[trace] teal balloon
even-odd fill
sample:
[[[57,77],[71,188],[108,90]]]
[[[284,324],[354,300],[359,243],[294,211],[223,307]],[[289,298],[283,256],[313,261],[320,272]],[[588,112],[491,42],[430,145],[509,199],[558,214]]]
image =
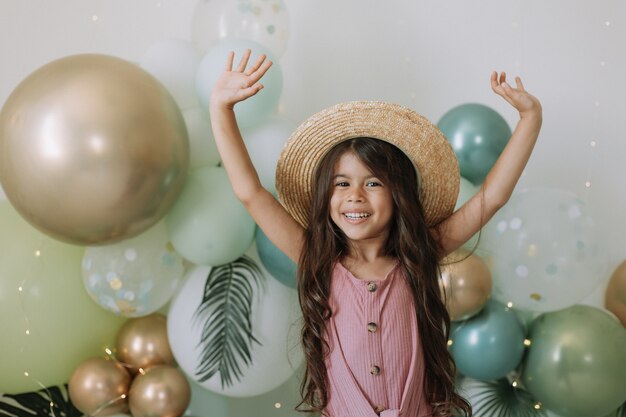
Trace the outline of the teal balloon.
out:
[[[207,53],[201,60],[196,73],[196,90],[199,98],[204,107],[208,108],[209,100],[213,86],[223,72],[229,52],[234,50],[235,54],[234,68],[235,68],[246,49],[251,49],[252,53],[249,64],[253,63],[261,54],[265,54],[273,64],[260,81],[265,86],[257,95],[235,105],[235,111],[240,128],[245,128],[257,125],[276,112],[282,90],[283,79],[280,67],[270,52],[262,46],[252,41],[230,39],[221,42]]]
[[[283,284],[291,288],[296,288],[296,281],[297,265],[273,244],[261,229],[257,227],[256,234],[256,244],[259,256],[264,266],[273,277]]]
[[[619,407],[626,398],[626,329],[615,319],[603,311],[592,306],[576,305],[566,309],[541,315],[532,322],[529,333],[531,344],[523,365],[522,379],[527,388],[544,407],[564,417],[593,417],[607,414]]]
[[[494,110],[482,104],[470,103],[455,107],[447,112],[438,122],[438,126],[450,142],[459,162],[461,176],[476,184],[482,183],[487,174],[494,164],[508,142],[511,135],[511,131],[506,121]]]
[[[452,327],[450,338],[452,342],[450,349],[460,373],[475,379],[486,381],[503,377],[518,366],[523,356],[525,335],[524,327],[515,312],[497,301],[490,300],[479,314],[465,321],[456,324]]]

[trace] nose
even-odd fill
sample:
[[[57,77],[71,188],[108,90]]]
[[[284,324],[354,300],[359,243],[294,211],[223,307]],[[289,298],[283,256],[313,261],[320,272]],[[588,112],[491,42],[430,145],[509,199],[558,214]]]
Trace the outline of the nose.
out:
[[[360,187],[354,187],[353,189],[352,187],[347,197],[347,201],[350,202],[363,202],[363,196],[362,191]]]

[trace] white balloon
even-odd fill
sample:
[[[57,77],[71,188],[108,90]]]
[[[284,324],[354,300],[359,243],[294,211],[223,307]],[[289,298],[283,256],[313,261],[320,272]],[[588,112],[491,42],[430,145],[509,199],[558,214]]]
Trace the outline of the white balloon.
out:
[[[196,95],[195,82],[195,75],[200,59],[199,55],[194,46],[189,42],[173,39],[168,39],[152,44],[144,54],[140,61],[140,66],[150,73],[161,82],[174,98],[180,109],[185,109],[198,106],[199,102]]]
[[[238,39],[254,41],[262,45],[273,53],[276,57],[280,57],[286,50],[289,33],[289,27],[290,19],[283,0],[250,0],[244,1],[222,0],[198,1],[193,17],[192,32],[193,39],[198,43],[201,50],[205,51],[225,39]]]
[[[242,366],[243,375],[240,381],[233,379],[233,385],[222,388],[219,373],[205,381],[200,383],[204,388],[223,395],[234,397],[246,397],[258,395],[268,392],[285,383],[302,363],[303,357],[299,341],[301,315],[298,304],[296,291],[285,286],[271,277],[263,267],[256,253],[256,248],[252,247],[247,253],[261,269],[265,277],[260,291],[253,297],[251,321],[253,335],[261,344],[253,343],[251,347],[252,362],[249,367]],[[189,279],[172,301],[168,318],[168,336],[173,353],[180,367],[191,378],[197,381],[196,370],[200,366],[202,323],[198,323],[195,314],[202,301],[206,280],[211,268],[204,266],[199,266],[189,271]]]
[[[489,255],[494,285],[493,298],[505,303],[512,302],[516,308],[542,312],[558,310],[574,304],[584,298],[601,282],[606,266],[606,254],[599,245],[593,221],[586,213],[584,205],[575,195],[558,189],[536,188],[514,194],[506,205],[497,213],[484,230],[482,247]]]
[[[242,135],[253,163],[259,175],[261,182],[265,188],[272,192],[275,192],[275,179],[276,167],[280,154],[294,127],[285,121],[277,119],[273,119],[255,128],[242,130]]]
[[[220,161],[220,157],[213,135],[209,117],[206,110],[201,107],[193,107],[182,112],[187,129],[190,145],[190,161],[189,168],[193,169],[206,166],[216,166]]]

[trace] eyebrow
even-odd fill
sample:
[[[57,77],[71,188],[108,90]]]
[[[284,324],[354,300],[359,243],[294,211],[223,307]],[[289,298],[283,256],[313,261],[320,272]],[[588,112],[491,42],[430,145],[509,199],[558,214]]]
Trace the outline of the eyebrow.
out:
[[[353,178],[345,174],[337,174],[332,177],[333,180],[339,178],[343,178],[349,179]],[[379,179],[381,178],[375,175],[369,175],[371,176],[364,177],[365,180],[375,178],[375,179]]]

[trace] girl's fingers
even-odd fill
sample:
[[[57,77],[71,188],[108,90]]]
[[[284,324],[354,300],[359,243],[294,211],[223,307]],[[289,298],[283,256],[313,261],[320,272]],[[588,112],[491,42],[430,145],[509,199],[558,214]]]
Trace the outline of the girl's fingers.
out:
[[[241,59],[237,68],[238,73],[239,72],[244,72],[245,69],[247,65],[251,54],[251,50],[247,49]]]
[[[228,55],[225,67],[226,72],[227,71],[232,71],[232,67],[234,59],[234,52],[232,51],[230,51]]]
[[[505,82],[506,82],[506,73],[504,72],[503,71],[500,75],[499,83],[501,84]]]
[[[249,76],[260,68],[266,58],[266,57],[263,53],[253,64],[253,65],[248,68],[244,73],[244,74]]]
[[[525,89],[522,82],[521,78],[518,75],[516,78],[515,76],[516,87],[521,90],[524,91],[525,91]]]

